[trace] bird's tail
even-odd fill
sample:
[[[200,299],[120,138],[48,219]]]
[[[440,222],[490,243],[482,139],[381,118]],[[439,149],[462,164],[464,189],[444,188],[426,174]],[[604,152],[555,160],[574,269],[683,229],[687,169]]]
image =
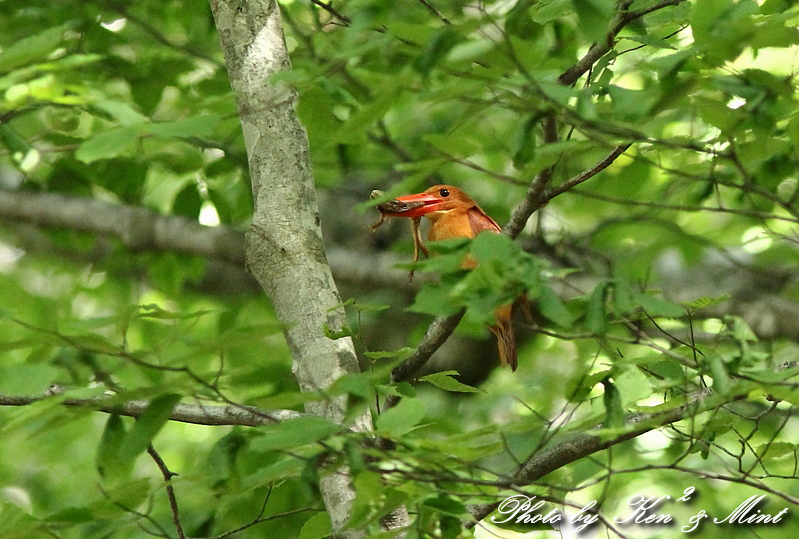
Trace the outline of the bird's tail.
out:
[[[512,325],[511,310],[511,306],[504,306],[496,310],[497,324],[488,327],[497,338],[498,348],[500,359],[501,366],[509,365],[514,372],[518,365],[517,356],[514,330]]]

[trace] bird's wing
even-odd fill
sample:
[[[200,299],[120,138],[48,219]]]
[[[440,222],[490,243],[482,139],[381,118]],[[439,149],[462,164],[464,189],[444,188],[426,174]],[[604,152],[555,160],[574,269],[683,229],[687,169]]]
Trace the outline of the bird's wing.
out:
[[[470,208],[467,213],[471,229],[474,236],[485,230],[495,233],[500,233],[501,229],[497,223],[481,210],[483,209],[475,206]]]

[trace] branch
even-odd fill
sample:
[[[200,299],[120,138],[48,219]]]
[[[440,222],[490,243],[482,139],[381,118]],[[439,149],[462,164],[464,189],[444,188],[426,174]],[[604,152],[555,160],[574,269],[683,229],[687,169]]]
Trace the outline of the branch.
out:
[[[216,262],[216,266],[208,268],[210,282],[253,283],[252,276],[244,272],[244,233],[230,226],[204,226],[193,220],[176,216],[165,216],[143,207],[108,203],[85,197],[75,197],[59,194],[4,190],[0,189],[0,221],[25,223],[44,228],[50,227],[61,228],[115,238],[132,251],[162,251],[204,257]],[[389,287],[410,291],[406,271],[394,268],[402,260],[390,253],[361,253],[348,249],[332,247],[326,252],[336,279],[368,286]],[[62,245],[48,243],[43,249],[53,252],[64,249]],[[34,245],[43,238],[33,238]],[[63,254],[75,257],[73,252]],[[224,279],[218,277],[222,272]],[[239,274],[231,275],[238,270]]]
[[[431,13],[441,20],[444,24],[450,25],[451,23],[440,11],[427,0],[419,0]]]
[[[618,15],[615,22],[607,34],[603,42],[593,44],[583,57],[559,76],[558,82],[565,86],[571,86],[603,56],[609,52],[614,46],[616,37],[623,28],[635,20],[655,11],[668,7],[677,5],[687,0],[663,0],[650,7],[636,11],[624,11]],[[627,0],[625,9],[633,2]]]
[[[743,388],[742,392],[725,396],[716,395],[709,389],[701,390],[689,396],[687,403],[675,409],[659,413],[632,413],[626,418],[625,425],[629,429],[616,436],[600,435],[589,432],[582,433],[548,448],[534,453],[507,479],[500,482],[500,486],[508,487],[529,485],[560,468],[595,453],[636,437],[644,433],[717,408],[735,401],[746,399],[749,388]],[[473,505],[469,509],[475,520],[467,524],[472,527],[496,509],[499,503]]]
[[[263,410],[256,407],[241,405],[192,405],[180,403],[174,407],[169,419],[173,421],[208,426],[229,426],[233,425],[254,426],[273,424],[279,421],[301,417],[305,414],[290,410]],[[120,403],[117,398],[102,397],[84,398],[61,397],[61,404],[70,407],[86,408],[102,412],[138,418],[151,403],[147,400],[136,400]],[[26,406],[62,394],[64,390],[56,389],[42,395],[32,396],[18,396],[0,395],[0,406]]]
[[[508,223],[502,232],[515,239],[523,229],[531,215],[546,204],[549,200],[586,180],[605,168],[630,146],[629,143],[618,146],[610,156],[596,166],[565,182],[552,190],[546,190],[554,172],[554,164],[538,174],[528,188],[525,199],[515,208]],[[686,0],[664,0],[644,10],[629,12],[624,11],[618,15],[604,42],[594,44],[580,60],[560,75],[558,82],[565,86],[571,86],[603,56],[612,49],[617,35],[627,24],[651,12],[670,6],[678,4]],[[549,144],[558,140],[554,117],[550,116],[544,122],[544,141]],[[625,0],[619,6],[626,10],[632,2]]]
[[[563,193],[568,191],[594,176],[609,166],[630,147],[632,143],[626,143],[618,146],[604,159],[589,169],[567,180],[553,188],[547,190],[544,194],[543,198],[548,201]]]
[[[126,205],[114,205],[89,198],[73,197],[51,193],[38,193],[19,191],[0,190],[0,220],[28,222],[47,227],[59,227],[117,238],[131,251],[158,250],[197,255],[227,261],[244,266],[244,245],[243,234],[230,227],[207,227],[186,218],[160,215],[146,208]]]
[[[395,383],[412,379],[426,363],[432,355],[451,335],[466,312],[462,310],[454,315],[438,317],[431,323],[412,356],[393,369],[390,380]],[[399,401],[399,397],[391,395],[386,398],[385,409],[395,406]]]
[[[185,533],[179,517],[179,511],[172,481],[172,478],[177,474],[170,471],[161,457],[151,443],[147,448],[147,452],[156,464],[163,476],[175,528],[179,539],[185,539]]]
[[[332,2],[325,3],[320,0],[311,0],[313,4],[314,4],[326,11],[341,22],[345,26],[350,26],[350,19],[346,16],[341,13],[332,6]]]
[[[525,199],[514,208],[509,221],[503,229],[503,233],[514,239],[516,238],[523,229],[531,215],[537,210],[546,204],[546,200],[544,197],[545,191],[554,174],[555,165],[551,165],[539,173],[530,184],[526,193]],[[544,121],[544,139],[546,143],[553,143],[558,141],[557,125],[553,116],[549,116]]]

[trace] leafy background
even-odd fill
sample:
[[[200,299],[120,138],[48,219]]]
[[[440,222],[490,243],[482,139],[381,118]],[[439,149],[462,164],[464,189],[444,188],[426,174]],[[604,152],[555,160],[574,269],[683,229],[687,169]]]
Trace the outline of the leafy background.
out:
[[[671,410],[707,386],[728,403],[562,467],[521,491],[559,505],[600,501],[605,518],[627,515],[632,494],[679,496],[690,485],[699,492],[694,502],[664,506],[681,526],[701,508],[721,519],[752,494],[768,493],[762,512],[791,508],[780,526],[734,527],[742,536],[783,537],[796,532],[795,363],[799,333],[795,277],[799,125],[794,77],[799,33],[794,2],[552,0],[507,2],[413,1],[282,2],[280,6],[294,69],[278,78],[299,91],[298,114],[308,130],[328,252],[343,297],[365,373],[341,380],[332,393],[348,394],[353,412],[395,394],[405,398],[376,419],[376,432],[399,445],[392,451],[372,448],[343,427],[307,417],[263,427],[189,425],[166,420],[176,403],[231,403],[300,411],[304,402],[326,396],[298,393],[279,320],[243,270],[242,239],[252,208],[245,148],[212,17],[206,3],[126,2],[0,2],[0,140],[0,186],[30,202],[3,204],[0,237],[0,393],[6,398],[42,395],[55,383],[65,394],[0,411],[0,531],[4,537],[142,537],[148,534],[176,535],[162,476],[145,451],[151,440],[171,471],[184,528],[191,537],[217,537],[240,528],[238,537],[321,537],[329,532],[317,484],[320,464],[331,458],[347,461],[354,473],[357,494],[351,526],[376,532],[381,515],[405,503],[415,518],[411,536],[458,537],[470,504],[495,502],[517,492],[500,481],[533,452],[594,426],[609,438],[623,432],[626,413]],[[461,186],[503,226],[531,183],[551,170],[553,188],[575,179],[627,143],[630,147],[604,170],[539,209],[517,242],[492,236],[437,246],[438,256],[420,264],[413,286],[395,265],[411,258],[407,224],[392,221],[373,234],[364,228],[376,215],[366,202],[374,187],[396,196],[442,182]],[[437,355],[419,384],[387,384],[388,372],[417,343],[433,315],[449,314],[470,307],[455,337]],[[519,321],[520,370],[496,370],[494,344],[484,326],[495,306],[522,292],[534,301],[534,322]],[[209,246],[207,254],[135,241],[159,214],[230,231],[229,241]],[[105,397],[111,405],[142,398],[153,402],[139,421],[60,403],[65,398]],[[55,226],[46,217],[68,201],[99,203],[82,225]],[[682,536],[679,527],[613,527],[629,537]],[[466,249],[482,263],[468,275],[458,270]],[[701,537],[728,536],[733,527],[704,524]],[[478,538],[511,532],[476,528]],[[550,119],[557,124],[557,138],[541,127]]]

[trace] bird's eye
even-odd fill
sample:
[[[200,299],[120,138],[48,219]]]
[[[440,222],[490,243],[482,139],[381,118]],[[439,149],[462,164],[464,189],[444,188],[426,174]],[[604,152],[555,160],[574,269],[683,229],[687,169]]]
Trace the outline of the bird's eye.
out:
[[[445,197],[449,196],[450,192],[446,189],[441,189],[439,192],[439,193],[441,197]]]

